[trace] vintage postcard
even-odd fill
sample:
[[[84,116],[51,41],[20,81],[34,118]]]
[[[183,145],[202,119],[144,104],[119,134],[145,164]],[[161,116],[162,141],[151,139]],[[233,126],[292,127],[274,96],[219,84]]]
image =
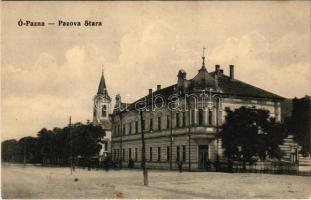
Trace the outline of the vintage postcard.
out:
[[[116,198],[135,199],[256,199],[311,198],[311,1],[70,1],[1,1],[1,198],[6,199],[112,199]]]

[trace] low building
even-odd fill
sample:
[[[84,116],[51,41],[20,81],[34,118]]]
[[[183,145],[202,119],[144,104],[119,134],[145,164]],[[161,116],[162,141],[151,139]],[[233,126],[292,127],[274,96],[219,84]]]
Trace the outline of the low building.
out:
[[[177,83],[168,87],[162,88],[158,84],[155,91],[149,89],[149,94],[131,104],[127,104],[121,101],[121,96],[117,94],[115,107],[112,116],[112,157],[114,161],[119,162],[125,167],[130,159],[134,160],[135,167],[141,167],[141,162],[142,148],[141,133],[143,128],[146,146],[146,155],[147,165],[149,168],[170,169],[177,168],[176,162],[181,160],[184,164],[184,168],[195,169],[202,169],[206,168],[207,160],[214,161],[218,158],[224,160],[223,151],[221,144],[221,140],[218,136],[219,128],[224,122],[227,108],[233,110],[242,106],[253,106],[259,109],[265,109],[270,111],[270,115],[278,121],[281,121],[281,110],[280,103],[284,98],[236,79],[234,75],[234,66],[230,64],[230,75],[225,75],[219,65],[215,65],[215,70],[209,73],[205,66],[205,57],[203,56],[203,62],[196,76],[191,79],[187,79],[185,70],[180,70],[177,75]],[[144,111],[140,111],[141,107],[145,107]]]

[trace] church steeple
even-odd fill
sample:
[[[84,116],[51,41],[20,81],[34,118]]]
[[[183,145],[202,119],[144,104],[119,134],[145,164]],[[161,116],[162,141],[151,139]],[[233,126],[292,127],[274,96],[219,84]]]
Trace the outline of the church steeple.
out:
[[[107,87],[105,81],[104,75],[104,71],[102,69],[102,73],[97,93],[94,98],[93,118],[94,125],[95,124],[101,124],[103,129],[109,129],[110,127],[109,115],[111,114],[111,99],[108,93]]]
[[[98,89],[97,95],[101,95],[109,97],[105,81],[104,74],[104,70],[102,70],[102,74]]]

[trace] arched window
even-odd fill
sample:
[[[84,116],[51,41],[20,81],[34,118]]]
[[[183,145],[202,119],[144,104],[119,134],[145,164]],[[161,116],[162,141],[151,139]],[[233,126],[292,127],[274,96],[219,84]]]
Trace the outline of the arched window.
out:
[[[107,106],[105,105],[103,105],[102,110],[102,116],[105,117],[107,116]]]

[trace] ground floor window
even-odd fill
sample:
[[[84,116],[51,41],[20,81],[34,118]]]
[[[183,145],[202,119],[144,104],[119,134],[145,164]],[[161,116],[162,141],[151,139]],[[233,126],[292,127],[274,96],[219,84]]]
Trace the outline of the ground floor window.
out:
[[[182,161],[185,162],[186,160],[186,147],[184,144],[182,147]]]
[[[122,160],[125,161],[125,149],[122,149]]]
[[[161,161],[161,147],[158,147],[157,157],[157,161]]]
[[[129,153],[128,158],[131,159],[132,157],[132,152],[130,147],[129,149]]]
[[[135,161],[137,161],[138,157],[137,159],[138,155],[138,148],[135,148]]]
[[[167,156],[167,161],[170,161],[170,148],[171,147],[167,146],[167,150],[166,155],[167,153],[166,158]]]
[[[152,161],[152,147],[150,147],[149,156],[149,160]]]
[[[180,146],[177,146],[176,149],[176,160],[179,161],[180,161]]]

